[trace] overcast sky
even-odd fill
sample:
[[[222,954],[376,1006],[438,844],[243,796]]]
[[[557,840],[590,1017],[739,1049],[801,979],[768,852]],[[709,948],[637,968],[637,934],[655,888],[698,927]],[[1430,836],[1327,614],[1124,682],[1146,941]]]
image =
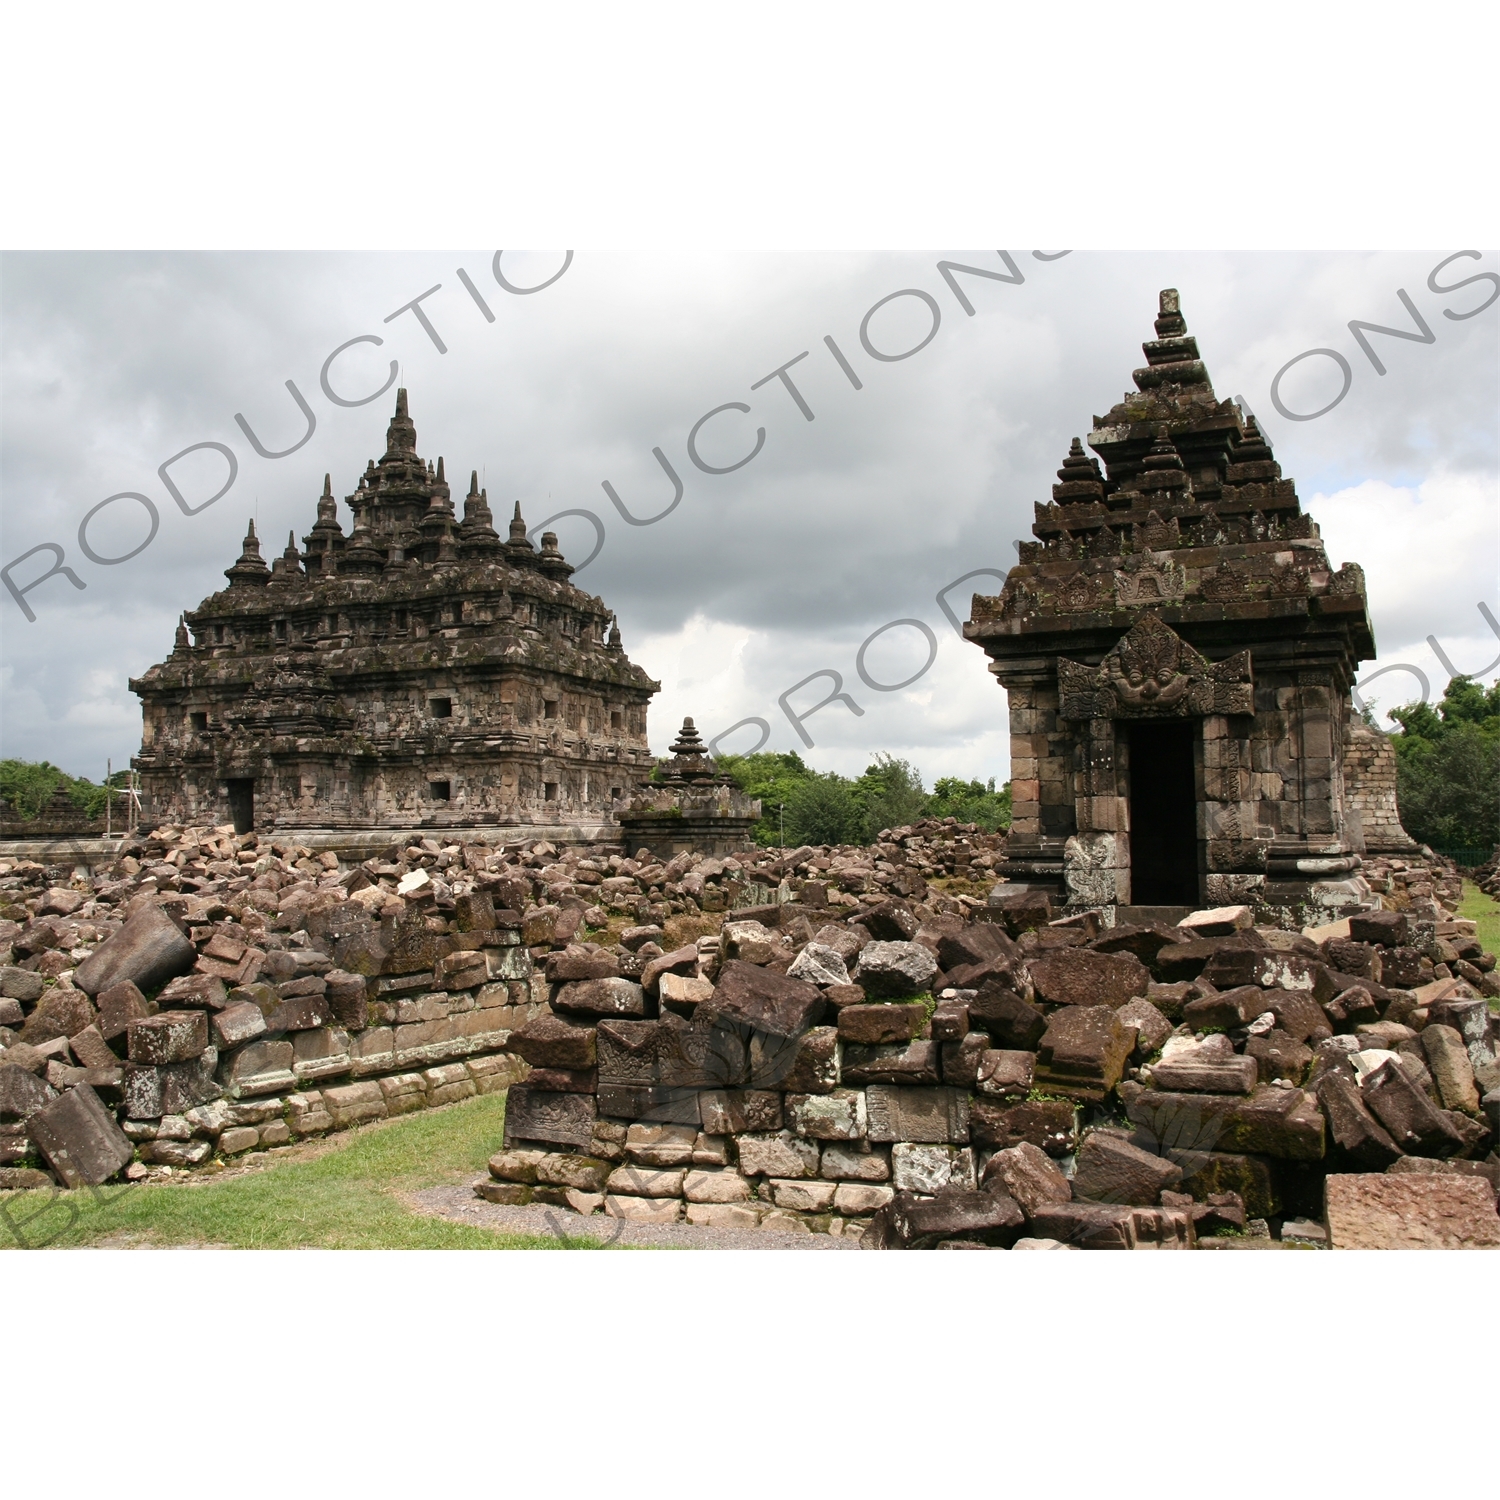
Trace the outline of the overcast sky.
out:
[[[1461,671],[1490,667],[1500,646],[1476,606],[1500,613],[1496,411],[1500,304],[1457,320],[1496,292],[1500,279],[1435,294],[1428,276],[1454,249],[1361,254],[1011,252],[1021,285],[962,276],[970,317],[936,268],[943,258],[1004,271],[995,250],[855,255],[628,255],[580,250],[553,285],[522,297],[496,283],[492,253],[25,253],[0,256],[0,565],[53,541],[86,588],[55,576],[27,595],[35,624],[0,590],[0,751],[98,779],[139,747],[140,705],[125,683],[170,652],[176,615],[219,587],[254,514],[269,558],[310,529],[325,470],[342,498],[382,447],[394,391],[355,409],[334,405],[319,387],[324,359],[358,334],[382,337],[341,354],[329,379],[348,398],[376,389],[397,360],[424,457],[444,457],[457,494],[480,469],[498,518],[518,500],[530,525],[568,509],[590,511],[604,528],[603,550],[574,580],[617,610],[628,654],[663,684],[650,718],[653,749],[662,754],[685,713],[710,737],[751,716],[770,724],[769,749],[798,749],[817,767],[857,774],[878,750],[910,758],[924,774],[1007,778],[1005,702],[980,650],[957,639],[934,596],[973,569],[1007,570],[1069,444],[1128,390],[1163,287],[1175,285],[1219,396],[1241,396],[1258,415],[1337,563],[1364,565],[1380,657],[1363,674],[1403,661],[1444,682],[1429,634]],[[155,540],[132,560],[101,567],[80,552],[79,523],[98,502],[127,490],[149,496],[161,519]],[[1275,411],[1270,386],[1280,367],[1308,349],[1335,349],[1349,364],[1348,394],[1325,416],[1298,423]],[[855,656],[870,633],[897,619],[921,620],[938,643],[932,667],[908,688],[880,692],[860,680]],[[941,316],[930,342],[906,359],[879,361],[861,345],[861,320],[882,298],[911,288],[928,294]],[[174,453],[210,441],[237,454],[238,478],[220,501],[184,516],[156,471]],[[932,331],[928,302],[906,295],[875,312],[866,332],[877,350],[900,353]],[[806,720],[807,749],[776,700],[820,668],[837,672],[862,716],[837,701]],[[866,673],[886,685],[913,676],[931,654],[924,634],[902,625],[868,647]],[[128,553],[148,532],[144,507],[118,500],[90,522],[86,539],[100,557]],[[1338,364],[1320,354],[1286,375],[1279,394],[1290,411],[1309,413],[1339,394]],[[1400,289],[1432,330],[1430,344],[1372,335],[1380,376],[1347,327],[1351,319],[1413,329]],[[224,482],[224,460],[201,450],[170,470],[194,506]],[[506,253],[500,269],[516,286],[546,281],[564,262],[560,252]],[[286,449],[307,431],[285,382],[293,380],[317,418],[313,437],[285,458],[260,458],[234,419],[240,412],[268,450]],[[607,480],[638,519],[657,515],[673,497],[655,447],[683,480],[681,505],[654,525],[627,525],[602,488]],[[730,473],[706,474],[688,458],[687,435],[702,415],[731,401],[698,438],[703,463],[725,468],[765,438],[753,460]],[[572,516],[556,522],[565,553],[580,562],[596,544],[594,523]],[[1416,678],[1391,673],[1370,690],[1386,708],[1416,695]],[[1500,268],[1489,251],[1438,272],[1439,286]],[[751,387],[806,350],[789,373],[816,419],[809,423],[779,379]],[[999,579],[981,576],[947,596],[960,620],[974,588],[998,592]],[[446,353],[401,305],[437,286],[423,304]],[[39,552],[10,573],[21,588],[52,563]],[[826,676],[792,695],[800,712],[830,692]],[[831,335],[863,385],[857,391],[823,342]],[[463,267],[494,317],[488,322],[456,273]],[[761,735],[749,726],[723,748],[749,749]]]

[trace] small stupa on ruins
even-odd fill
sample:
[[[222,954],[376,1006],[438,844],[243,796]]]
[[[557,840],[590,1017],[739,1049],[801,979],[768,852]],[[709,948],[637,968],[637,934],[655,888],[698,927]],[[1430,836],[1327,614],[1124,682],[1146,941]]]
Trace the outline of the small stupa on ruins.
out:
[[[664,860],[690,851],[717,856],[738,853],[753,847],[753,827],[761,815],[761,804],[741,790],[731,777],[720,772],[691,717],[686,717],[670,750],[670,758],[659,763],[652,775],[642,780],[615,809],[626,847],[632,851],[643,847]]]

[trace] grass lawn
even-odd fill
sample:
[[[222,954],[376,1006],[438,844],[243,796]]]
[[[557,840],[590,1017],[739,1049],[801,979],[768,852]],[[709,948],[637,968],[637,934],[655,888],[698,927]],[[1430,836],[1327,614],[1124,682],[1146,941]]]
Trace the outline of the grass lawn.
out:
[[[1463,887],[1463,898],[1457,915],[1476,921],[1477,936],[1486,952],[1500,954],[1500,902],[1486,895],[1472,882],[1465,880]],[[1489,1009],[1500,1012],[1500,1002],[1491,998]]]
[[[496,1094],[366,1127],[332,1139],[309,1159],[267,1159],[265,1166],[220,1177],[184,1177],[180,1182],[134,1186],[109,1185],[93,1191],[16,1193],[0,1198],[0,1245],[68,1247],[96,1244],[206,1245],[252,1249],[556,1249],[560,1244],[554,1237],[505,1234],[419,1215],[404,1207],[396,1193],[463,1181],[480,1172],[502,1141],[505,1095]],[[569,1246],[591,1248],[594,1242],[572,1237]]]

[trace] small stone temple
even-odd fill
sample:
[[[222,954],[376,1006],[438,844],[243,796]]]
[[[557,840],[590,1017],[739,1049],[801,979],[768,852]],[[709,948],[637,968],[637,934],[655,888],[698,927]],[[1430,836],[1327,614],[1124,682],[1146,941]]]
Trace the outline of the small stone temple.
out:
[[[1193,907],[1248,902],[1270,908],[1339,910],[1369,899],[1360,871],[1362,851],[1413,848],[1395,816],[1393,755],[1387,742],[1358,721],[1349,694],[1358,663],[1375,655],[1362,570],[1351,561],[1336,570],[1253,417],[1216,395],[1173,290],[1166,290],[1135,386],[1088,434],[1096,459],[1074,438],[1048,503],[1037,505],[1033,532],[998,597],[975,596],[964,636],[984,649],[1009,698],[1014,814],[1006,876],[1063,894],[1073,907]]]
[[[623,652],[619,629],[604,602],[574,586],[553,532],[534,548],[517,504],[504,540],[495,531],[486,493],[473,477],[458,518],[440,457],[435,468],[419,456],[406,391],[400,390],[381,461],[370,462],[351,496],[352,531],[344,534],[328,477],[311,532],[267,565],[252,522],[240,558],[225,572],[230,584],[181,618],[172,655],[129,684],[142,700],[143,821],[319,828],[452,827],[504,824],[597,825],[654,764],[647,741],[647,705],[659,686]]]

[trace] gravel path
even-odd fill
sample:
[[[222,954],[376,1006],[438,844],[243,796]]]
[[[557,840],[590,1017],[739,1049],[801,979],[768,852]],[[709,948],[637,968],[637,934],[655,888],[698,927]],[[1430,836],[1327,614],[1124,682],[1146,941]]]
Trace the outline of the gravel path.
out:
[[[470,1185],[438,1187],[400,1195],[414,1211],[456,1222],[513,1233],[589,1238],[599,1243],[619,1246],[729,1250],[857,1250],[857,1241],[825,1234],[713,1228],[683,1224],[657,1225],[616,1220],[600,1214],[585,1217],[567,1209],[537,1205],[513,1206],[491,1204],[476,1197]]]

